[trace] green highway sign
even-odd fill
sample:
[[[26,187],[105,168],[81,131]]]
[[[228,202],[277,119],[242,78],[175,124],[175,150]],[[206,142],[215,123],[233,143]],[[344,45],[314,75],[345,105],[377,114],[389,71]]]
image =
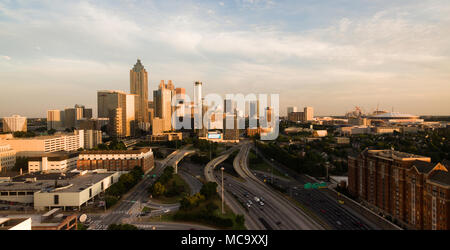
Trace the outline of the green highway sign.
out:
[[[320,183],[308,183],[304,184],[304,189],[314,189],[325,188],[327,187],[327,183],[326,182],[322,182]]]

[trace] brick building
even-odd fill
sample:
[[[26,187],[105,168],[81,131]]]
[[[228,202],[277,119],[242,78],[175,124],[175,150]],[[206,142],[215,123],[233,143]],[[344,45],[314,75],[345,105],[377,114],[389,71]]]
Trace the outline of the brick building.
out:
[[[144,172],[151,170],[154,166],[154,157],[151,148],[145,148],[136,150],[96,151],[85,151],[80,153],[77,163],[77,170],[85,170],[106,169],[109,171],[130,171],[136,166],[141,167]]]
[[[390,150],[366,150],[356,156],[349,156],[348,163],[348,192],[371,207],[398,222],[404,227],[412,229],[450,229],[449,216],[450,175],[448,171],[450,166],[447,162],[435,164],[431,163],[431,158]]]

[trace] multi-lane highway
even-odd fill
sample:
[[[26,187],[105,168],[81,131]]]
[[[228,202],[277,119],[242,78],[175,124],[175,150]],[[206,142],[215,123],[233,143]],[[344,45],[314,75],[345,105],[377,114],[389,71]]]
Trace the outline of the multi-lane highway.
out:
[[[233,197],[231,193],[227,192],[224,192],[224,201],[230,208],[235,214],[240,214],[244,215],[245,219],[245,225],[247,229],[252,230],[260,230],[265,229],[264,225],[256,218],[254,216],[250,216],[242,205]],[[205,177],[208,182],[216,182],[218,185],[218,190],[221,190],[221,182],[214,173],[216,166],[226,160],[236,148],[233,148],[228,150],[228,151],[209,162],[205,167],[204,172]],[[222,197],[222,193],[218,192],[221,197]],[[226,187],[225,190],[229,190]]]
[[[250,171],[247,165],[248,154],[250,149],[250,144],[244,143],[234,161],[234,169],[246,182],[238,183],[230,179],[230,184],[232,185],[226,188],[232,188],[234,183],[238,188],[233,190],[241,200],[243,194],[245,198],[249,198],[253,200],[253,205],[250,205],[250,214],[254,213],[258,219],[262,218],[266,229],[279,229],[302,230],[319,230],[324,228],[320,224],[315,221],[289,200],[274,191],[268,187],[253,175]],[[255,196],[259,198],[263,197],[264,201],[264,206],[259,205],[255,200]],[[241,190],[246,190],[243,192],[239,190]]]
[[[259,157],[260,157],[268,164],[279,171],[279,172],[287,174],[293,178],[292,180],[288,181],[284,178],[280,178],[274,177],[277,183],[274,185],[278,185],[287,190],[287,194],[324,221],[331,229],[344,230],[359,230],[380,229],[375,224],[369,221],[350,208],[337,202],[337,198],[332,196],[327,193],[327,190],[307,189],[307,190],[303,188],[304,184],[312,181],[305,176],[296,173],[290,170],[274,161],[267,159],[264,155],[257,151]],[[261,180],[269,178],[258,173],[256,176]]]

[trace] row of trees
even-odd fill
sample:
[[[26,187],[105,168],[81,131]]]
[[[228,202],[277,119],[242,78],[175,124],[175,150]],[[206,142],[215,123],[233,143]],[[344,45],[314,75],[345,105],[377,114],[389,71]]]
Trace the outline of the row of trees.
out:
[[[135,166],[132,171],[129,172],[120,176],[119,181],[114,184],[107,190],[105,195],[106,205],[108,208],[116,204],[119,199],[132,188],[143,178],[143,174],[144,174],[140,166]]]

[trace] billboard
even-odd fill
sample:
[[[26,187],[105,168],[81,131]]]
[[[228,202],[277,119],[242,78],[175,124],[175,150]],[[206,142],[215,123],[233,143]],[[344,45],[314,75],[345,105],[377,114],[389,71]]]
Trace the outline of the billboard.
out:
[[[208,133],[208,139],[221,139],[221,134],[219,133]]]

